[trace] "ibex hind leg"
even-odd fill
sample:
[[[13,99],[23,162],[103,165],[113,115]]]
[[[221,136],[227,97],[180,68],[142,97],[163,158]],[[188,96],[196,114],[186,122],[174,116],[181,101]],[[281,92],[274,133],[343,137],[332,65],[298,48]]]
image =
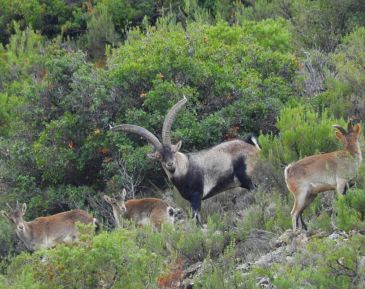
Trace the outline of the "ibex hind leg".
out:
[[[306,226],[304,222],[303,221],[301,214],[303,211],[305,207],[306,200],[308,192],[308,188],[306,188],[293,195],[294,195],[294,203],[293,208],[291,212],[292,220],[293,231],[296,231],[297,228],[301,229]]]
[[[254,189],[254,185],[251,179],[246,173],[246,166],[245,161],[242,157],[241,159],[236,160],[234,164],[234,173],[240,183],[240,187],[250,190]]]
[[[303,212],[314,199],[316,197],[315,193],[314,195],[310,189],[307,192],[304,202],[299,212],[299,214],[301,226],[304,230],[308,230],[307,227],[307,226],[304,221],[302,216]]]
[[[292,220],[292,224],[293,232],[295,232],[299,226],[298,219],[299,215],[299,211],[297,209],[297,202],[298,201],[294,200],[294,204],[293,208],[291,212]]]

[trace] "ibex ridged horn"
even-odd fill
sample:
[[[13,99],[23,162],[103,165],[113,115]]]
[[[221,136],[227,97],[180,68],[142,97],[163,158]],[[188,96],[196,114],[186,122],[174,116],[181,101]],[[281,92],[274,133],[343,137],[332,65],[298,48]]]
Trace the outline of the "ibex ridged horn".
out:
[[[187,99],[184,94],[184,98],[175,104],[170,110],[166,116],[163,124],[162,133],[162,144],[167,145],[171,146],[171,135],[170,133],[172,125],[175,119],[177,114],[181,109],[187,101]]]
[[[333,126],[333,127],[339,130],[342,134],[346,135],[347,133],[347,131],[341,126],[336,124],[334,125]]]
[[[142,127],[136,125],[126,124],[123,124],[112,127],[109,128],[112,130],[120,130],[136,134],[146,139],[149,143],[153,145],[156,150],[158,150],[162,149],[162,145],[161,143],[156,136],[146,129]]]

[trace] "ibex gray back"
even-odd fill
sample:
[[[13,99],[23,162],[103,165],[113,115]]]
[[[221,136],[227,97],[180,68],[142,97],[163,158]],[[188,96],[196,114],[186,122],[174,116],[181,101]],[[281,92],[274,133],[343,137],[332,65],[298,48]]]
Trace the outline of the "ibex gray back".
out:
[[[28,222],[23,219],[27,208],[24,202],[20,208],[18,202],[16,209],[13,209],[7,204],[10,209],[10,212],[1,211],[2,215],[9,220],[11,224],[15,227],[15,231],[17,235],[24,243],[28,250],[32,251],[45,248],[50,248],[60,243],[69,243],[77,241],[78,230],[77,232],[76,222],[79,222],[83,224],[91,224],[98,225],[98,221],[86,212],[78,209],[60,213],[45,217],[40,217]]]
[[[122,195],[117,198],[110,197],[104,194],[104,200],[111,205],[113,212],[114,219],[117,227],[123,227],[123,219],[133,220],[137,225],[144,225],[151,224],[155,229],[160,229],[163,223],[168,224],[174,224],[177,220],[181,218],[182,213],[180,209],[176,209],[170,206],[164,201],[160,199],[154,198],[133,199],[125,201],[126,194],[126,190],[123,189]]]
[[[146,129],[137,125],[123,124],[113,127],[111,129],[124,131],[134,133],[143,137],[154,147],[154,152],[147,155],[152,159],[160,161],[164,171],[183,197],[190,202],[192,208],[193,216],[199,225],[202,225],[200,217],[201,200],[209,198],[223,191],[236,187],[241,187],[249,189],[254,188],[251,179],[257,159],[259,148],[255,139],[252,139],[252,144],[239,140],[235,140],[224,142],[209,149],[187,154],[180,152],[182,142],[180,141],[175,145],[172,144],[170,131],[177,114],[188,100],[185,97],[175,104],[167,114],[164,121],[162,131],[162,144],[156,136]]]
[[[362,160],[362,155],[359,142],[361,128],[359,124],[353,126],[351,119],[348,123],[347,130],[338,125],[333,125],[337,129],[336,136],[344,146],[343,150],[327,153],[309,156],[289,165],[285,169],[285,180],[288,188],[292,193],[294,197],[294,205],[291,213],[293,230],[295,231],[298,227],[308,229],[302,218],[302,214],[304,210],[313,200],[321,192],[332,190],[336,190],[340,194],[344,194],[347,184],[356,174],[358,168]]]

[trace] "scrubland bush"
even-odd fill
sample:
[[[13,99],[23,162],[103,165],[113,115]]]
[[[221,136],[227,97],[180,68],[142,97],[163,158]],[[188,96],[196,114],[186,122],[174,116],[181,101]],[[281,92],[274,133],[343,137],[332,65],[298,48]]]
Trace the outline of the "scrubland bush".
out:
[[[325,238],[312,241],[296,255],[293,261],[285,265],[279,264],[272,266],[268,269],[255,269],[254,275],[263,276],[261,275],[269,276],[273,284],[280,288],[330,288],[361,288],[363,282],[359,276],[363,276],[364,273],[361,267],[361,259],[365,252],[365,237],[362,235],[355,235],[348,240],[344,241],[336,241]]]
[[[92,239],[88,238],[82,240],[82,245],[60,245],[53,249],[36,252],[31,255],[24,253],[16,257],[8,268],[6,283],[9,288],[98,288],[114,286],[118,288],[158,288],[156,284],[156,278],[163,272],[164,268],[163,260],[162,256],[146,248],[138,247],[136,240],[137,235],[137,230],[129,230],[121,229],[111,233],[102,233]]]
[[[7,256],[11,251],[12,253],[14,249],[13,242],[13,234],[12,229],[5,219],[1,216],[0,221],[0,241],[1,245],[0,250],[0,254],[1,258],[3,258]],[[1,261],[0,263],[0,272],[4,271],[2,270]]]
[[[350,189],[345,196],[339,196],[336,201],[334,205],[336,213],[336,224],[338,228],[342,230],[349,231],[353,229],[358,230],[365,231],[365,196],[364,191],[361,187],[357,189]]]
[[[365,113],[365,108],[364,99],[365,93],[363,88],[365,83],[365,78],[361,72],[364,70],[365,52],[365,42],[364,44],[365,31],[365,27],[360,27],[351,33],[342,38],[342,42],[330,57],[331,57],[331,63],[335,72],[332,77],[329,77],[326,82],[327,89],[328,90],[321,95],[317,96],[324,106],[329,108],[335,115],[346,116],[354,116],[360,119],[364,119]]]
[[[100,203],[100,192],[118,193],[122,187],[127,187],[131,196],[138,195],[143,186],[163,190],[166,186],[166,178],[160,166],[144,157],[151,150],[146,141],[136,136],[109,132],[109,124],[130,123],[145,127],[159,136],[166,111],[184,95],[189,99],[186,108],[179,113],[172,134],[173,140],[183,140],[183,151],[196,151],[229,139],[261,134],[262,164],[257,174],[262,181],[240,208],[235,198],[224,204],[218,197],[207,204],[204,218],[208,225],[206,230],[197,229],[192,220],[174,227],[166,226],[158,233],[149,228],[136,228],[132,225],[112,233],[104,232],[92,239],[83,238],[80,245],[62,246],[30,255],[25,253],[12,257],[15,248],[10,227],[0,219],[1,258],[7,258],[1,265],[0,288],[105,288],[113,286],[121,288],[159,288],[163,278],[171,273],[169,265],[181,262],[188,265],[196,261],[205,261],[207,269],[195,282],[196,288],[256,288],[256,274],[244,275],[237,271],[235,256],[246,257],[248,248],[237,255],[235,244],[245,246],[255,231],[265,236],[259,241],[269,243],[269,239],[290,227],[291,196],[287,197],[283,175],[285,165],[307,155],[335,150],[341,147],[332,130],[333,123],[344,124],[343,118],[353,115],[364,118],[364,80],[363,76],[364,50],[364,9],[359,0],[333,1],[286,0],[233,2],[229,1],[116,1],[112,0],[84,1],[0,1],[0,41],[4,44],[0,48],[0,205],[18,200],[29,204],[29,219],[74,208],[95,209],[94,215],[105,217],[105,208]],[[322,240],[316,241],[294,261],[294,266],[274,266],[267,273],[279,288],[336,288],[361,287],[355,276],[362,276],[354,252],[357,247],[358,256],[364,255],[361,236],[347,240],[348,247]],[[335,200],[338,227],[343,230],[364,230],[363,180],[357,180],[356,187],[350,190],[348,196]],[[315,200],[304,214],[311,230],[330,228],[329,208],[331,204],[326,195]],[[296,56],[307,50],[319,61],[310,63],[319,68],[319,81],[307,85],[297,70],[309,64]],[[268,249],[267,245],[252,252],[255,257]],[[178,205],[186,206],[179,194]]]
[[[82,51],[73,51],[68,45],[66,50],[56,41],[44,48],[41,42],[35,42],[38,36],[29,29],[26,35],[20,32],[15,36],[21,43],[25,42],[31,46],[24,45],[24,56],[30,58],[29,70],[38,67],[40,72],[35,79],[28,78],[18,84],[24,91],[18,96],[21,100],[16,109],[17,116],[7,133],[13,136],[13,142],[4,142],[12,157],[4,163],[10,172],[8,178],[13,192],[22,191],[20,200],[29,202],[40,191],[40,187],[59,192],[58,187],[91,186],[91,191],[102,190],[112,179],[116,191],[126,183],[127,178],[140,179],[142,185],[147,178],[160,187],[165,185],[164,175],[159,165],[145,158],[145,154],[149,149],[145,141],[135,136],[108,132],[110,123],[134,123],[145,127],[158,135],[166,113],[171,106],[185,94],[189,99],[188,106],[178,117],[172,136],[183,140],[183,150],[195,150],[205,148],[227,139],[266,129],[273,126],[278,112],[289,98],[293,90],[291,83],[294,79],[296,63],[291,51],[290,36],[283,20],[268,20],[262,23],[247,22],[245,26],[231,26],[220,21],[217,25],[193,23],[187,25],[188,36],[181,27],[162,19],[156,27],[147,26],[145,33],[138,29],[131,29],[124,45],[109,52],[106,69],[95,68]],[[18,188],[17,176],[21,173],[29,186],[28,190]],[[75,203],[70,189],[62,194],[65,203]],[[16,41],[12,41],[7,54],[14,50]],[[17,58],[13,56],[17,63],[24,60],[21,52]],[[7,94],[14,100],[13,93],[13,89]],[[121,165],[125,170],[125,175],[121,173]],[[267,35],[276,35],[268,40]],[[42,58],[37,52],[42,51]],[[133,188],[137,194],[139,189]],[[51,203],[45,207],[53,207]],[[56,200],[47,198],[51,202]]]
[[[204,270],[200,276],[194,280],[194,287],[205,289],[212,288],[250,288],[254,283],[247,282],[242,274],[236,270],[235,266],[234,253],[234,244],[230,244],[226,249],[221,257],[217,260],[213,260],[209,258],[206,259],[203,266]]]
[[[260,136],[259,140],[263,151],[263,155],[280,167],[290,163],[306,156],[322,152],[328,152],[333,151],[339,148],[340,144],[335,135],[332,125],[337,124],[344,125],[344,120],[337,120],[330,116],[329,111],[324,111],[320,114],[313,111],[311,107],[304,105],[296,105],[292,107],[286,107],[281,111],[276,125],[280,132],[278,136],[269,135],[265,136]]]

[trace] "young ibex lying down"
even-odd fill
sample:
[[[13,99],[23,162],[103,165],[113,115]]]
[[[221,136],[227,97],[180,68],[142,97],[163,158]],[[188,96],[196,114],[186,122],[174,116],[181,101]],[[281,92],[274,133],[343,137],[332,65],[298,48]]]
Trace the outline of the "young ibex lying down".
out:
[[[127,219],[132,220],[138,225],[144,225],[151,224],[155,229],[160,229],[163,223],[173,224],[180,218],[182,213],[180,209],[176,209],[168,205],[167,203],[160,199],[154,198],[133,199],[125,201],[126,194],[126,190],[124,188],[122,194],[118,199],[114,198],[104,195],[104,200],[111,205],[113,212],[114,219],[117,227],[123,227],[123,219]]]
[[[86,212],[78,209],[60,213],[45,217],[40,217],[28,222],[24,221],[23,217],[25,214],[27,207],[24,202],[20,208],[18,202],[15,210],[8,205],[11,211],[10,213],[1,210],[2,215],[9,220],[11,224],[15,227],[15,231],[17,235],[24,243],[28,250],[32,251],[46,248],[50,248],[60,243],[69,243],[77,241],[77,237],[78,231],[77,232],[76,222],[98,226],[98,221]]]
[[[124,131],[134,133],[145,138],[155,149],[154,153],[147,154],[151,158],[160,161],[164,170],[169,178],[185,199],[189,201],[192,207],[193,216],[199,225],[202,226],[200,216],[201,200],[207,199],[223,191],[237,187],[252,189],[253,185],[251,179],[259,150],[256,140],[252,138],[253,145],[240,140],[235,140],[224,142],[209,149],[187,154],[180,152],[182,142],[180,140],[175,146],[171,142],[171,138],[170,131],[177,114],[188,100],[185,97],[174,105],[165,117],[162,130],[162,144],[158,138],[145,128],[136,125],[122,124],[111,128],[111,129]]]
[[[360,149],[359,138],[361,129],[359,123],[353,126],[351,121],[349,121],[347,130],[338,125],[333,125],[337,129],[336,136],[343,145],[345,149],[333,152],[309,156],[289,165],[285,169],[285,180],[288,188],[292,193],[294,197],[294,205],[291,213],[292,217],[292,224],[294,232],[298,227],[308,229],[302,218],[302,214],[304,210],[313,200],[319,193],[331,190],[335,190],[340,194],[344,194],[347,184],[356,174],[358,168],[362,160],[362,154]]]

